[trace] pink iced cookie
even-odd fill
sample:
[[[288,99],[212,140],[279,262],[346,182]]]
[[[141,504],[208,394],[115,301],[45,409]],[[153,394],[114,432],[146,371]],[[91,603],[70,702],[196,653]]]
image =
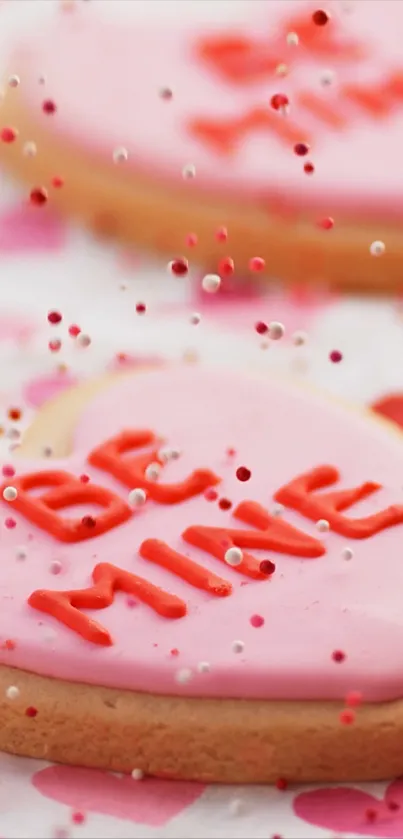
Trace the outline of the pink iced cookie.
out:
[[[333,0],[324,11],[303,0],[241,0],[234,5],[218,0],[213,4],[184,3],[180,19],[172,0],[165,0],[151,22],[137,4],[126,4],[128,20],[109,21],[96,4],[83,4],[74,13],[59,13],[58,19],[16,51],[11,67],[24,79],[19,87],[9,89],[2,113],[3,126],[19,129],[17,140],[0,145],[4,160],[33,186],[41,185],[49,191],[49,200],[78,215],[96,231],[160,250],[172,257],[188,250],[193,259],[216,269],[220,257],[230,254],[238,271],[245,271],[254,256],[264,259],[266,275],[297,281],[304,279],[349,287],[395,288],[400,284],[402,257],[400,228],[403,212],[401,165],[403,82],[400,35],[403,19],[403,5],[395,0],[362,0],[351,5]],[[33,159],[23,153],[25,141],[35,141],[39,152]],[[217,229],[227,227],[228,243],[216,242]],[[54,176],[63,176],[63,188],[51,187]],[[188,247],[189,234],[197,235],[197,246]]]

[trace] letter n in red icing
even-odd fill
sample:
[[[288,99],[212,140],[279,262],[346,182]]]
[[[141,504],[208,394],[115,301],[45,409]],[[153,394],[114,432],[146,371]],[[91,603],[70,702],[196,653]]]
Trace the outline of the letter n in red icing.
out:
[[[60,541],[72,543],[95,537],[104,533],[127,520],[132,515],[129,506],[109,490],[91,483],[85,484],[68,473],[54,470],[27,474],[13,479],[13,485],[17,491],[17,498],[8,504],[28,520]],[[99,505],[104,510],[97,516],[84,516],[73,519],[65,518],[58,512],[67,507],[81,504]],[[43,495],[31,495],[30,490],[44,488]]]
[[[132,456],[126,455],[129,451],[151,445],[155,445],[157,441],[155,435],[149,431],[136,431],[127,430],[112,438],[91,452],[88,459],[90,464],[109,473],[129,488],[143,488],[147,493],[149,498],[160,504],[174,504],[179,503],[201,493],[206,489],[219,483],[220,479],[212,472],[206,469],[195,470],[190,476],[180,483],[166,484],[148,480],[145,474],[148,465],[156,462],[163,466],[165,462],[159,457],[158,450]]]
[[[349,518],[341,513],[357,502],[371,495],[382,487],[378,483],[368,482],[352,489],[340,490],[327,493],[314,494],[314,492],[337,482],[340,477],[338,470],[334,466],[324,465],[299,476],[283,487],[276,493],[275,498],[282,504],[299,512],[306,517],[314,521],[324,519],[328,521],[332,530],[346,537],[358,539],[367,538],[386,528],[396,525],[403,522],[403,506],[396,505],[364,518]]]
[[[272,516],[258,503],[250,501],[240,503],[234,512],[235,517],[258,529],[250,530],[211,527],[194,525],[186,529],[181,536],[185,541],[211,554],[222,561],[225,561],[225,553],[231,547],[248,548],[258,550],[270,550],[280,553],[286,553],[307,558],[312,557],[318,557],[324,554],[325,550],[321,542],[305,534],[284,521]],[[262,572],[260,568],[262,562],[244,551],[241,563],[232,569],[253,579],[263,579],[267,577],[267,573]]]

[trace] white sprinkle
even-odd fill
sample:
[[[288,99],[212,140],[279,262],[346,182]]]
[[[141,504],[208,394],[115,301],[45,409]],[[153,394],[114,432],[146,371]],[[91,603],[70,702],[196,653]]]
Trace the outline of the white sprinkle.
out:
[[[77,342],[79,346],[84,348],[88,347],[91,343],[91,338],[88,334],[80,332],[76,339]]]
[[[272,511],[272,515],[275,517],[279,517],[284,513],[284,509],[285,509],[283,505],[279,503],[277,503],[273,505]]]
[[[244,646],[245,648],[244,642],[240,640],[235,640],[232,644],[232,651],[235,653],[242,653],[244,650]]]
[[[316,522],[316,526],[319,531],[321,532],[325,532],[329,531],[330,526],[328,521],[324,519],[321,519]]]
[[[50,565],[50,572],[55,575],[59,574],[62,570],[62,566],[61,562],[57,560],[53,560]]]
[[[41,84],[45,84],[46,82],[46,78],[43,74],[38,77],[38,83]]]
[[[51,446],[47,445],[43,447],[43,453],[44,457],[51,457],[53,453],[53,450]]]
[[[25,547],[21,546],[16,548],[16,559],[20,561],[26,560],[27,556],[27,551]]]
[[[230,547],[226,552],[224,556],[225,562],[229,565],[235,567],[241,564],[243,559],[243,554],[240,548],[236,547]]]
[[[195,178],[196,174],[196,167],[192,164],[188,164],[182,168],[182,175],[184,179],[189,180]]]
[[[128,152],[126,148],[122,147],[117,147],[113,152],[113,161],[118,164],[121,163],[126,162],[128,159]]]
[[[19,697],[20,693],[20,692],[19,688],[13,685],[9,686],[6,690],[6,697],[11,700],[13,700]]]
[[[208,274],[203,277],[202,282],[202,286],[203,290],[209,293],[213,293],[217,292],[219,288],[221,283],[221,279],[218,275],[214,274]]]
[[[146,492],[141,488],[135,488],[129,492],[128,499],[130,506],[137,507],[142,506],[146,503],[147,497]]]
[[[197,312],[194,312],[190,317],[190,321],[192,325],[197,325],[199,324],[201,319],[201,315]]]
[[[192,678],[193,674],[192,672],[193,671],[188,668],[182,668],[176,673],[175,678],[176,682],[180,684],[185,684],[189,682]]]
[[[372,256],[381,256],[385,251],[385,246],[384,242],[380,241],[376,241],[372,242],[370,246],[370,252]]]
[[[229,804],[228,808],[230,815],[235,816],[239,815],[243,808],[243,803],[241,799],[235,798]]]
[[[33,157],[36,155],[37,151],[37,147],[35,143],[30,141],[27,141],[23,146],[23,155],[27,157]]]
[[[16,488],[11,486],[7,486],[3,491],[3,496],[4,500],[11,502],[15,500],[16,500],[18,494]]]
[[[160,98],[165,99],[163,100],[168,100],[172,99],[173,95],[173,92],[171,88],[165,86],[165,87],[160,88],[159,93]]]
[[[353,557],[353,551],[351,548],[347,547],[343,549],[342,553],[342,557],[343,559],[348,561],[352,559]]]
[[[326,69],[321,73],[320,77],[320,81],[321,85],[325,86],[329,86],[333,83],[335,79],[335,72],[329,69]]]
[[[177,460],[180,456],[181,453],[179,449],[177,449],[170,447],[164,447],[158,451],[158,456],[163,462],[167,462],[171,460]]]
[[[16,428],[11,427],[7,432],[7,438],[11,439],[12,440],[17,440],[20,438],[21,434],[20,430]]]
[[[284,336],[285,330],[284,325],[279,322],[274,321],[269,324],[269,335],[270,339],[275,340],[279,340]]]
[[[299,38],[298,34],[294,32],[289,32],[286,37],[286,41],[289,46],[297,46],[299,42]]]
[[[280,63],[276,68],[275,73],[276,71],[276,75],[283,76],[287,75],[288,71],[288,67],[285,63]]]
[[[150,481],[157,481],[159,477],[161,470],[161,465],[156,462],[152,462],[146,467],[145,472],[145,477]]]
[[[138,781],[142,780],[144,777],[144,771],[139,768],[134,768],[131,773],[131,776],[133,780]]]
[[[196,668],[199,673],[206,673],[210,672],[211,668],[211,666],[209,662],[204,661],[197,663],[197,668]]]
[[[299,346],[303,345],[306,343],[307,339],[307,335],[305,332],[301,331],[297,331],[293,333],[292,338],[294,345]]]
[[[20,77],[17,75],[11,75],[9,78],[8,83],[11,88],[15,88],[19,86],[20,82]]]

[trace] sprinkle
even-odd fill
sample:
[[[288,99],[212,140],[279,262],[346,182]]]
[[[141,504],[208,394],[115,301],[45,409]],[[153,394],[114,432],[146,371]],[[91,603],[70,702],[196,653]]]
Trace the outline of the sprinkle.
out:
[[[57,560],[53,560],[50,565],[50,572],[55,575],[58,575],[62,570],[62,564],[61,562]]]
[[[42,450],[43,456],[46,457],[51,457],[53,453],[53,450],[51,446],[47,445],[45,445]]]
[[[113,152],[112,156],[113,158],[114,163],[118,164],[126,162],[128,159],[128,152],[126,148],[122,147],[117,147]]]
[[[13,700],[19,697],[20,693],[20,692],[19,688],[13,685],[7,688],[5,693],[7,698],[8,699]]]
[[[298,34],[294,32],[291,32],[287,34],[286,39],[287,45],[292,46],[297,46],[299,43],[299,39]]]
[[[80,332],[78,336],[77,337],[77,341],[78,345],[82,348],[87,348],[91,343],[91,338],[88,334]]]
[[[69,326],[68,331],[69,335],[74,338],[78,336],[81,332],[81,330],[79,326],[75,324],[73,324]]]
[[[18,422],[21,418],[22,413],[20,409],[12,407],[8,411],[8,417],[10,420],[14,422]]]
[[[208,274],[203,277],[201,285],[204,291],[208,293],[216,293],[219,289],[221,282],[221,278],[216,274]]]
[[[216,240],[220,242],[226,242],[228,238],[228,234],[227,229],[226,227],[221,227],[216,231],[215,236]]]
[[[234,260],[229,257],[225,257],[220,260],[218,267],[219,272],[220,276],[230,276],[234,274],[235,268]]]
[[[182,177],[186,180],[190,180],[195,178],[196,174],[196,167],[192,164],[188,164],[183,167],[182,172]]]
[[[326,69],[321,73],[320,78],[320,84],[325,87],[329,86],[333,83],[335,78],[335,72],[329,69]]]
[[[342,553],[342,557],[343,559],[348,561],[352,559],[353,557],[353,551],[351,548],[347,547],[343,549]]]
[[[284,94],[278,93],[271,96],[270,104],[273,109],[277,111],[285,111],[289,104],[289,98]]]
[[[159,450],[158,454],[158,458],[164,462],[168,462],[172,460],[178,460],[182,452],[178,449],[170,447],[164,447]]]
[[[56,324],[60,323],[62,320],[62,314],[57,311],[52,310],[48,312],[47,318],[49,323],[53,325]]]
[[[11,88],[15,88],[19,86],[20,82],[20,77],[17,75],[11,75],[8,80],[8,83]]]
[[[169,263],[168,267],[171,273],[178,277],[186,276],[188,272],[189,268],[188,260],[184,257],[180,257],[175,259]]]
[[[62,344],[61,340],[59,339],[52,339],[48,344],[49,350],[52,352],[56,352],[60,351]]]
[[[384,242],[378,240],[373,242],[372,242],[369,249],[372,256],[381,256],[385,251],[385,246]]]
[[[233,458],[236,454],[236,449],[232,447],[228,447],[226,451],[226,455],[230,458]]]
[[[27,552],[26,548],[21,546],[22,547],[17,547],[16,552],[16,559],[20,561],[21,561],[25,560],[27,556]]]
[[[362,702],[362,693],[358,691],[350,691],[347,695],[345,699],[345,702],[347,706],[352,707],[358,707]]]
[[[255,628],[259,628],[263,626],[265,622],[264,618],[261,615],[255,614],[251,616],[250,620],[250,624]]]
[[[303,142],[299,142],[294,145],[294,153],[298,156],[304,156],[309,153],[309,148],[310,148],[308,144]]]
[[[322,26],[326,25],[330,18],[329,14],[324,10],[320,9],[319,9],[312,14],[312,19],[315,25],[320,26]]]
[[[275,70],[276,75],[283,77],[287,75],[289,70],[288,66],[284,63],[279,63],[281,64],[278,64]]]
[[[197,668],[196,668],[199,673],[206,673],[210,672],[211,668],[210,662],[202,661],[197,664]]]
[[[74,811],[72,814],[71,818],[73,823],[77,825],[82,825],[85,821],[85,814],[82,812],[78,811]]]
[[[157,481],[159,477],[161,470],[161,465],[157,462],[152,462],[146,467],[145,472],[145,476],[147,480],[152,481]]]
[[[243,554],[241,549],[237,547],[231,547],[225,552],[224,559],[227,564],[233,567],[235,567],[241,564],[243,559]]]
[[[142,506],[146,503],[147,497],[146,492],[141,488],[135,488],[129,492],[128,499],[130,506],[137,507]]]
[[[329,358],[332,363],[338,363],[342,360],[343,356],[341,352],[338,350],[332,350],[329,355]]]
[[[185,684],[189,682],[192,678],[193,674],[191,670],[188,668],[183,668],[177,672],[175,676],[175,679],[177,683],[181,684]]]
[[[51,185],[55,188],[60,188],[64,186],[64,179],[60,176],[53,176],[51,180]]]
[[[217,491],[213,488],[207,488],[204,493],[204,498],[208,501],[213,501],[217,500],[218,496],[218,495]]]
[[[15,470],[13,466],[9,465],[4,465],[2,468],[2,473],[4,477],[13,477],[15,474]]]
[[[4,522],[6,529],[13,529],[15,528],[17,523],[16,520],[11,517],[7,517]]]
[[[133,780],[137,781],[141,781],[144,777],[144,771],[139,768],[134,768],[131,773],[131,776]]]
[[[16,500],[18,494],[16,488],[11,486],[7,486],[3,491],[3,499],[10,502]]]
[[[146,310],[146,305],[142,302],[138,302],[135,307],[137,315],[138,314],[145,314]]]
[[[249,270],[254,273],[262,272],[264,270],[265,266],[265,261],[263,258],[259,257],[255,257],[251,258],[249,262]]]
[[[165,101],[170,101],[173,97],[173,92],[171,88],[165,86],[159,89],[159,93],[158,94],[161,99]]]
[[[30,202],[35,206],[43,206],[47,202],[48,198],[48,194],[47,190],[43,187],[34,187],[30,193]]]
[[[275,782],[275,787],[280,791],[286,791],[288,787],[288,781],[284,778],[279,777]]]
[[[305,332],[301,331],[297,331],[293,333],[292,337],[292,341],[295,346],[301,346],[305,344],[307,340],[307,335]]]
[[[225,511],[231,509],[232,505],[232,503],[229,499],[225,498],[221,498],[218,503],[218,505],[220,509]]]
[[[340,723],[344,725],[349,725],[354,723],[355,722],[355,718],[356,716],[354,711],[350,709],[345,709],[340,712],[339,717]]]
[[[316,526],[319,531],[322,532],[328,532],[330,528],[329,522],[325,519],[321,519],[316,522]]]
[[[1,129],[0,136],[2,142],[9,144],[15,141],[18,135],[17,129],[10,127],[5,127]]]
[[[245,643],[240,640],[234,640],[232,644],[232,651],[235,653],[242,653],[244,650],[245,645],[243,644]]]
[[[334,219],[331,217],[325,217],[318,222],[318,226],[325,230],[331,230],[334,226]]]
[[[57,109],[55,104],[52,100],[48,99],[43,102],[42,107],[43,112],[49,115],[55,113]]]
[[[172,650],[171,648],[170,654],[175,657],[179,655],[179,650],[177,648],[173,648]]]
[[[86,484],[90,482],[90,477],[86,474],[84,473],[79,476],[80,483]]]
[[[33,157],[35,156],[37,152],[37,148],[35,143],[31,141],[27,141],[23,146],[23,155],[27,157]]]
[[[243,803],[241,799],[237,798],[234,798],[229,804],[228,808],[230,815],[235,816],[239,815],[242,809],[243,805]]]
[[[244,466],[240,466],[236,471],[236,476],[239,481],[244,482],[248,481],[251,477],[251,472],[248,468]]]
[[[367,822],[372,823],[376,821],[378,817],[378,815],[377,811],[373,808],[367,808],[365,812],[365,815]]]
[[[38,710],[34,707],[32,706],[28,706],[25,711],[25,715],[32,718],[36,717],[38,713]]]
[[[304,171],[305,173],[310,175],[314,173],[315,169],[315,168],[311,161],[310,163],[309,161],[304,164]]]
[[[193,325],[197,325],[199,324],[201,319],[201,315],[197,312],[194,312],[190,317],[190,323]]]
[[[285,332],[285,328],[283,324],[279,322],[274,321],[269,324],[269,335],[270,339],[275,340],[279,340],[284,336]]]
[[[86,515],[82,517],[81,521],[82,525],[90,529],[94,528],[96,525],[96,520],[93,516],[89,515]]]
[[[344,661],[346,659],[346,655],[343,651],[339,650],[335,650],[332,654],[332,658],[336,663],[340,663]]]
[[[274,572],[276,568],[275,564],[271,561],[266,559],[261,561],[259,567],[260,572],[268,576],[272,575]]]
[[[259,335],[263,335],[268,333],[268,326],[265,322],[261,321],[259,321],[255,323],[255,330]]]

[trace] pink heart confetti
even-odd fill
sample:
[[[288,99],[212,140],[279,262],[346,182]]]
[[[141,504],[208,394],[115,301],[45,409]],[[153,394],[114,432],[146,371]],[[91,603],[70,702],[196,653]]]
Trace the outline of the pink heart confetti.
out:
[[[19,205],[0,214],[0,252],[7,254],[42,251],[54,252],[62,248],[65,242],[65,226],[59,218],[46,210],[39,213],[37,209],[28,205]]]
[[[30,406],[38,409],[50,399],[55,397],[68,388],[76,385],[78,380],[70,374],[63,372],[35,378],[26,383],[23,387],[23,396],[26,403]]]
[[[293,806],[295,814],[312,825],[330,830],[336,833],[345,833],[379,837],[379,839],[400,839],[403,835],[403,780],[398,780],[388,786],[383,799],[379,799],[365,792],[352,788],[345,787],[333,788],[326,788],[300,794],[294,799]]]

